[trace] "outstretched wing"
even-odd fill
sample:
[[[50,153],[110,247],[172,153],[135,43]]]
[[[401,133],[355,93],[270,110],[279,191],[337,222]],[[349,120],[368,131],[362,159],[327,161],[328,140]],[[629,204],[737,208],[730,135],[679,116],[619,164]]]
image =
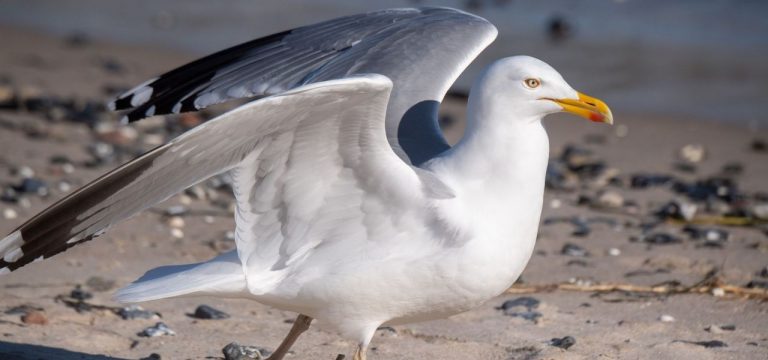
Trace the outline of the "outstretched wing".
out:
[[[448,149],[437,122],[437,107],[450,86],[475,57],[495,38],[497,32],[494,26],[482,18],[455,9],[443,8],[422,8],[418,9],[392,9],[344,17],[279,33],[242,44],[205,57],[148,81],[121,96],[110,105],[114,110],[132,109],[124,120],[135,121],[148,116],[199,110],[208,106],[234,99],[275,94],[304,84],[341,78],[358,73],[376,73],[390,77],[394,85],[387,112],[386,129],[389,142],[403,159],[417,165]]]
[[[204,124],[94,181],[34,217],[0,242],[0,274],[12,271],[37,259],[47,258],[100,234],[110,226],[160,202],[178,192],[213,175],[241,167],[250,167],[257,163],[264,169],[268,165],[258,159],[270,159],[272,166],[281,166],[274,154],[287,154],[292,162],[301,162],[310,169],[313,162],[350,167],[369,176],[394,175],[403,187],[393,188],[384,183],[370,189],[392,197],[413,196],[401,192],[411,186],[418,189],[419,178],[411,167],[399,159],[388,146],[384,133],[384,115],[392,83],[381,75],[366,75],[308,85],[279,95],[259,100],[238,108]],[[300,161],[296,156],[312,147],[338,153],[341,157],[324,157],[318,152]],[[317,181],[309,170],[305,177],[294,181]],[[312,128],[324,128],[326,133],[313,133]],[[323,163],[323,159],[332,159],[331,163]]]

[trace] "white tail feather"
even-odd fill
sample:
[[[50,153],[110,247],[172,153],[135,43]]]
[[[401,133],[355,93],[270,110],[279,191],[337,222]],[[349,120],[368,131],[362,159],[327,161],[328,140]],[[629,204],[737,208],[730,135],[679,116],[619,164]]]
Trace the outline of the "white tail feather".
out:
[[[232,250],[206,262],[194,264],[166,266],[153,269],[131,284],[119,290],[114,297],[116,301],[124,303],[140,302],[189,295],[212,295],[237,297],[246,291],[246,283],[244,273],[236,251]]]

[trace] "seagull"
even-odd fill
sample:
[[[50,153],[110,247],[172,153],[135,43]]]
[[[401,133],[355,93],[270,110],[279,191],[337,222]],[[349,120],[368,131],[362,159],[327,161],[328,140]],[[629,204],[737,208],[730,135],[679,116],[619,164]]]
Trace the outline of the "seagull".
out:
[[[456,9],[428,7],[384,10],[338,18],[256,39],[200,59],[145,82],[109,104],[113,110],[129,110],[123,120],[130,123],[150,116],[193,111],[235,99],[252,100],[113,170],[36,215],[0,241],[0,275],[100,236],[111,226],[215,174],[229,175],[236,200],[236,249],[202,263],[157,267],[115,294],[119,302],[137,302],[192,295],[244,298],[299,314],[290,332],[269,359],[280,360],[313,321],[358,344],[353,359],[363,360],[377,327],[437,319],[467,311],[504,292],[518,278],[532,254],[540,219],[549,144],[542,117],[563,111],[597,122],[612,124],[612,113],[604,102],[576,91],[550,65],[527,55],[499,59],[485,68],[473,84],[468,100],[466,134],[453,148],[447,144],[436,121],[439,104],[455,79],[497,35],[496,27],[483,18]]]

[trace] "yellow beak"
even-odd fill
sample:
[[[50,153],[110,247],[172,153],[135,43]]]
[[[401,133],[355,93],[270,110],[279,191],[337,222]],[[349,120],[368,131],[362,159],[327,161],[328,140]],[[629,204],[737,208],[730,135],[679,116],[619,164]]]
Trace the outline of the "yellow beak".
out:
[[[568,112],[587,119],[594,122],[600,122],[609,124],[613,124],[613,118],[610,108],[602,101],[593,97],[578,92],[578,100],[570,99],[549,99],[562,107],[563,111]]]

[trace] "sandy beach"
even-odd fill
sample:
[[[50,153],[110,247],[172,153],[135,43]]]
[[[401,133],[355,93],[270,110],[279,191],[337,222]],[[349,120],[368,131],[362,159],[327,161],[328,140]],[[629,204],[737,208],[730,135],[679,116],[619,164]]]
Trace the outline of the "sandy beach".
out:
[[[537,247],[520,281],[512,290],[469,312],[443,320],[379,329],[373,341],[368,359],[756,359],[768,357],[768,182],[768,131],[696,119],[657,115],[657,111],[626,113],[614,107],[616,126],[602,126],[564,115],[547,118],[553,171],[546,197]],[[118,313],[123,306],[110,299],[113,292],[156,266],[204,261],[235,245],[226,233],[235,227],[230,213],[231,195],[208,182],[110,229],[105,235],[44,262],[30,265],[0,279],[0,359],[141,359],[157,353],[163,359],[223,359],[222,348],[232,342],[273,350],[290,327],[295,314],[278,311],[254,302],[200,297],[155,301],[140,305],[162,318],[124,320]],[[180,131],[201,121],[199,117],[154,118],[137,123],[135,132],[117,129],[118,115],[90,109],[84,104],[103,104],[114,94],[195,58],[189,54],[158,48],[109,44],[82,38],[61,38],[0,25],[0,38],[5,39],[0,55],[0,185],[0,189],[15,188],[18,196],[0,201],[0,234],[4,235],[63,196]],[[294,346],[290,359],[330,359],[353,352],[354,344],[331,333],[311,328]],[[446,132],[453,142],[460,135],[465,102],[458,96],[445,102],[442,112],[452,125]],[[71,100],[73,112],[58,112],[32,102],[12,105],[14,95],[30,100],[46,97]],[[715,184],[717,197],[697,201],[694,184],[713,178],[729,180]],[[201,303],[228,313],[230,318],[210,320],[190,316]],[[176,332],[174,336],[145,337],[137,335],[160,320]],[[660,210],[671,202],[695,208],[694,214]],[[33,178],[46,184],[25,192],[24,178]],[[556,346],[566,335],[576,340],[572,346]],[[107,144],[112,151],[106,155],[95,144]],[[606,291],[611,283],[626,291]],[[601,98],[592,88],[579,88]]]

